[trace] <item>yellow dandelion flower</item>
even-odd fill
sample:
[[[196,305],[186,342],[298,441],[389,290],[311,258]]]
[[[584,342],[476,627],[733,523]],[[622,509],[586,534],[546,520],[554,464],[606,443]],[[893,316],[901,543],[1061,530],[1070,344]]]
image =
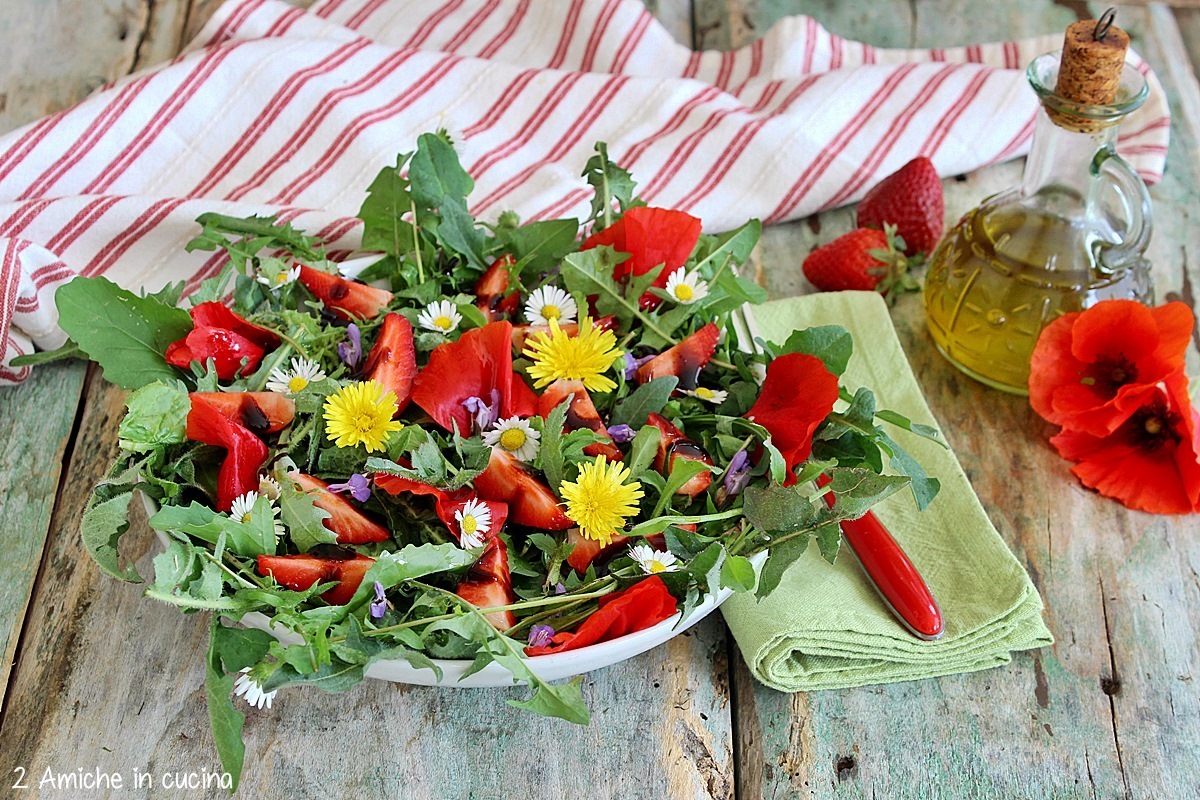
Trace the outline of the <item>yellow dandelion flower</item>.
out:
[[[624,527],[626,519],[638,514],[638,501],[644,496],[640,482],[625,483],[631,473],[621,462],[607,463],[606,456],[599,456],[592,462],[583,464],[576,482],[563,482],[559,488],[566,503],[566,515],[579,526],[583,536],[607,546],[614,535]]]
[[[606,392],[616,389],[616,382],[604,375],[624,353],[617,347],[615,333],[594,327],[590,319],[586,317],[580,321],[578,335],[571,337],[560,328],[556,319],[549,319],[550,332],[539,332],[528,339],[524,354],[534,360],[527,373],[535,380],[535,388],[541,388],[557,380],[580,380],[589,391]]]
[[[399,407],[394,393],[375,381],[364,381],[347,385],[326,400],[324,407],[327,435],[339,447],[351,447],[359,443],[364,444],[368,452],[383,450],[391,433],[403,429],[403,423],[392,419]]]

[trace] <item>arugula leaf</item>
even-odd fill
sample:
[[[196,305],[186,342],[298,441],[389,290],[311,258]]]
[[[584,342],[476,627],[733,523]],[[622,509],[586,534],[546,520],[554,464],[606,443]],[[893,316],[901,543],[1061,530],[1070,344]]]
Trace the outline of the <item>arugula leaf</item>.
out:
[[[68,340],[63,346],[55,350],[35,352],[14,357],[9,363],[14,367],[36,366],[47,363],[74,358],[85,358],[86,354],[72,341]]]
[[[119,445],[122,449],[134,452],[144,452],[158,449],[170,444],[178,444],[186,441],[186,424],[191,405],[187,391],[177,382],[170,384],[157,381],[144,386],[130,394],[126,401],[126,413],[120,423],[118,431]]]
[[[227,628],[220,623],[218,615],[213,615],[210,631],[210,643],[206,660],[206,676],[205,685],[211,728],[223,769],[232,776],[231,793],[236,791],[244,761],[244,745],[241,734],[246,716],[233,707],[231,696],[234,681],[231,675],[264,659],[274,638],[265,632],[252,629]]]
[[[194,501],[187,506],[168,505],[161,508],[149,521],[150,527],[161,532],[177,531],[196,537],[215,545],[222,535],[227,535],[230,549],[237,555],[247,558],[265,554],[274,554],[276,542],[273,527],[273,517],[267,497],[259,497],[251,510],[249,521],[243,522],[232,519],[206,506]]]
[[[703,462],[689,459],[675,458],[672,464],[670,474],[655,506],[650,516],[651,518],[658,517],[679,489],[690,480],[700,473],[709,469]]]
[[[465,201],[447,196],[442,201],[440,209],[441,219],[434,232],[436,239],[445,249],[465,257],[470,264],[482,272],[488,267],[482,256],[485,236],[467,210]]]
[[[843,375],[853,351],[853,340],[848,331],[839,325],[813,327],[796,331],[791,334],[782,347],[780,354],[803,353],[815,356],[821,359],[829,371],[836,376]]]
[[[626,462],[630,473],[629,480],[635,480],[652,464],[657,452],[662,433],[655,426],[645,425],[638,430],[631,445],[630,453]]]
[[[357,214],[364,224],[362,239],[362,250],[377,250],[395,256],[401,256],[416,249],[415,229],[412,223],[401,218],[409,210],[412,202],[409,190],[409,183],[401,173],[409,154],[400,154],[394,166],[385,167],[379,172],[367,190],[367,196]]]
[[[569,397],[551,411],[542,427],[541,440],[537,458],[538,466],[544,474],[547,485],[557,495],[564,476],[563,430],[565,426],[567,413],[572,401]]]
[[[835,563],[840,547],[842,535],[839,522],[832,522],[819,526],[814,534],[822,557],[830,564]]]
[[[463,168],[453,147],[443,134],[425,133],[419,137],[416,151],[409,166],[412,199],[418,204],[430,209],[441,208],[447,199],[458,201],[465,207],[464,201],[474,187],[474,180]]]
[[[337,535],[323,525],[323,521],[331,517],[330,513],[316,506],[312,496],[300,489],[295,482],[281,475],[279,502],[282,520],[293,542],[299,551],[303,553],[320,544],[337,544]]]
[[[663,376],[652,380],[636,388],[614,407],[610,421],[612,425],[625,424],[638,428],[645,427],[649,413],[660,413],[666,405],[679,382],[676,376]]]
[[[591,205],[591,216],[589,221],[596,221],[600,230],[612,226],[614,199],[622,212],[635,205],[634,192],[636,185],[628,171],[609,160],[606,142],[597,142],[595,146],[596,153],[586,164],[582,175],[595,190]]]
[[[575,219],[557,219],[532,222],[518,228],[501,228],[497,230],[498,239],[517,261],[524,263],[523,272],[534,275],[552,270],[563,257],[575,250],[579,224]]]
[[[754,587],[756,578],[754,568],[749,559],[742,556],[727,556],[721,567],[720,577],[722,587],[730,588],[738,592],[751,591]]]
[[[187,335],[192,328],[192,320],[186,311],[135,295],[103,277],[91,278],[79,276],[57,289],[56,303],[60,316],[60,325],[88,356],[102,367],[107,380],[125,390],[134,390],[156,381],[173,382],[178,380],[178,372],[165,361],[164,354],[168,345]]]

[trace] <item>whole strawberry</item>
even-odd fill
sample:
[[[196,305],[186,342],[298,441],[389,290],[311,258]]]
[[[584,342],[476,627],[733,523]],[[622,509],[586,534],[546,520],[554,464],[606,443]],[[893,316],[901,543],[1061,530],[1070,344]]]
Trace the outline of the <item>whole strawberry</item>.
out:
[[[932,253],[944,230],[944,198],[941,182],[932,163],[928,158],[921,156],[912,160],[871,189],[859,204],[857,211],[857,223],[860,228],[873,228],[882,229],[885,223],[893,224],[906,244],[905,254]]]
[[[807,279],[817,288],[824,291],[855,290],[877,290],[885,294],[916,289],[916,282],[908,272],[908,262],[903,253],[904,241],[895,235],[895,227],[889,224],[882,230],[870,228],[858,228],[811,252],[804,260],[802,268]]]

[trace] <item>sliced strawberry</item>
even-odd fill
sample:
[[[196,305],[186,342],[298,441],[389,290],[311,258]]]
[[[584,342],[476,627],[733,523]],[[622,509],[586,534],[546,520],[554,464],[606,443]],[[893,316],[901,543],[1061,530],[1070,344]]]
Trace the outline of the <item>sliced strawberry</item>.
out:
[[[321,598],[332,605],[344,605],[351,600],[361,583],[366,573],[375,562],[373,558],[360,556],[344,559],[323,558],[309,555],[294,555],[274,556],[262,555],[257,557],[257,572],[263,576],[272,576],[279,584],[295,591],[304,591],[319,583],[336,581],[340,584],[321,594]]]
[[[507,316],[515,316],[520,307],[520,295],[516,291],[508,292],[509,282],[509,268],[515,263],[510,255],[504,255],[493,263],[475,285],[474,290],[477,300],[476,305],[492,322]]]
[[[407,407],[411,398],[413,384],[417,373],[417,367],[412,326],[406,318],[398,313],[391,312],[386,315],[378,336],[365,362],[364,371],[366,379],[378,381],[385,389],[394,392],[398,406],[395,416],[399,416]]]
[[[509,503],[509,517],[518,524],[544,530],[563,530],[572,526],[572,522],[563,511],[552,491],[543,483],[525,470],[514,456],[494,447],[487,469],[473,481],[480,498]]]
[[[396,496],[404,491],[419,496],[432,496],[439,501],[445,500],[447,496],[446,492],[435,486],[402,476],[379,473],[374,474],[374,486]]]
[[[230,510],[234,500],[250,491],[257,491],[259,484],[259,471],[268,458],[268,449],[253,432],[228,418],[212,405],[193,395],[187,420],[185,436],[190,440],[225,448],[227,453],[218,472],[217,501],[216,508],[224,513]]]
[[[360,544],[385,541],[390,538],[390,532],[386,528],[368,518],[346,499],[342,495],[328,491],[326,482],[315,477],[296,472],[288,475],[301,489],[312,494],[314,505],[328,512],[331,516],[323,521],[325,527],[336,534],[338,544]]]
[[[638,383],[645,383],[656,378],[672,375],[679,378],[679,387],[685,389],[695,388],[700,372],[709,361],[715,351],[720,332],[715,324],[710,322],[674,346],[664,351],[638,369],[635,376]]]
[[[492,536],[487,539],[484,551],[479,559],[468,571],[464,579],[459,583],[456,591],[458,596],[475,606],[482,609],[509,605],[515,602],[515,596],[512,591],[506,545],[498,536]],[[516,618],[510,610],[486,615],[487,620],[499,630],[506,630],[516,625]]]
[[[456,538],[461,540],[462,532],[456,518],[456,513],[464,508],[473,498],[468,494],[464,496],[449,497],[436,503],[436,512],[439,518]],[[488,508],[491,518],[490,525],[486,536],[491,537],[500,531],[504,527],[508,514],[508,505],[502,502],[492,501],[480,501]]]
[[[201,399],[218,410],[224,416],[259,435],[278,432],[293,421],[295,413],[295,402],[285,395],[274,392],[207,392],[205,393],[192,393],[191,397]]]
[[[170,365],[189,370],[192,361],[204,365],[212,360],[218,380],[231,380],[241,375],[249,375],[256,371],[261,362],[264,352],[262,348],[242,335],[226,329],[207,326],[197,326],[182,339],[169,344],[165,352],[165,359]]]
[[[390,292],[301,265],[299,279],[305,287],[341,319],[348,320],[374,318],[392,301],[394,295]]]
[[[588,566],[598,559],[603,560],[615,554],[626,545],[630,537],[622,535],[613,536],[608,545],[603,545],[598,541],[583,536],[578,528],[572,528],[567,531],[567,543],[574,546],[566,560],[567,564],[581,574],[586,573]]]
[[[211,301],[197,304],[189,312],[196,327],[211,327],[229,330],[253,342],[266,351],[272,350],[279,345],[281,340],[277,334],[269,329],[253,324],[219,302]]]
[[[657,427],[661,434],[654,464],[655,468],[666,477],[677,459],[695,460],[712,466],[712,460],[697,444],[686,437],[681,430],[659,414],[652,413],[648,415],[647,424]],[[707,470],[697,474],[687,482],[677,491],[677,495],[687,495],[694,498],[709,487],[712,481],[712,474]]]
[[[591,399],[582,381],[557,380],[546,388],[538,402],[538,414],[545,419],[556,408],[569,398],[572,398],[566,417],[566,430],[589,429],[607,441],[587,445],[583,451],[587,454],[593,456],[605,455],[609,461],[619,461],[623,459],[623,453],[614,444]]]

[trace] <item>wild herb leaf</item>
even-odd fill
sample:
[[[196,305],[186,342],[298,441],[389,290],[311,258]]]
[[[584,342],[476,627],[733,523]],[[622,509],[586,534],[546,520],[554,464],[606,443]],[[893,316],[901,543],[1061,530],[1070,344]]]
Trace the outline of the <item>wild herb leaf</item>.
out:
[[[120,423],[118,431],[119,445],[122,449],[134,452],[145,452],[186,441],[186,424],[191,405],[187,391],[177,382],[170,384],[155,382],[146,385],[130,394],[126,401],[126,413]]]
[[[645,426],[649,413],[660,413],[670,399],[679,382],[676,376],[664,376],[652,380],[636,388],[614,407],[610,421],[612,425],[625,424],[637,429]]]
[[[836,325],[814,327],[798,330],[792,333],[781,348],[780,354],[803,353],[815,356],[821,359],[831,374],[839,376],[844,373],[853,351],[853,339],[847,330]]]
[[[409,212],[412,203],[408,182],[401,172],[409,156],[404,154],[398,156],[396,164],[382,169],[367,189],[367,195],[357,215],[363,222],[362,249],[370,251],[376,250],[395,256],[402,256],[414,250],[417,246],[414,223],[403,219],[403,215]]]

